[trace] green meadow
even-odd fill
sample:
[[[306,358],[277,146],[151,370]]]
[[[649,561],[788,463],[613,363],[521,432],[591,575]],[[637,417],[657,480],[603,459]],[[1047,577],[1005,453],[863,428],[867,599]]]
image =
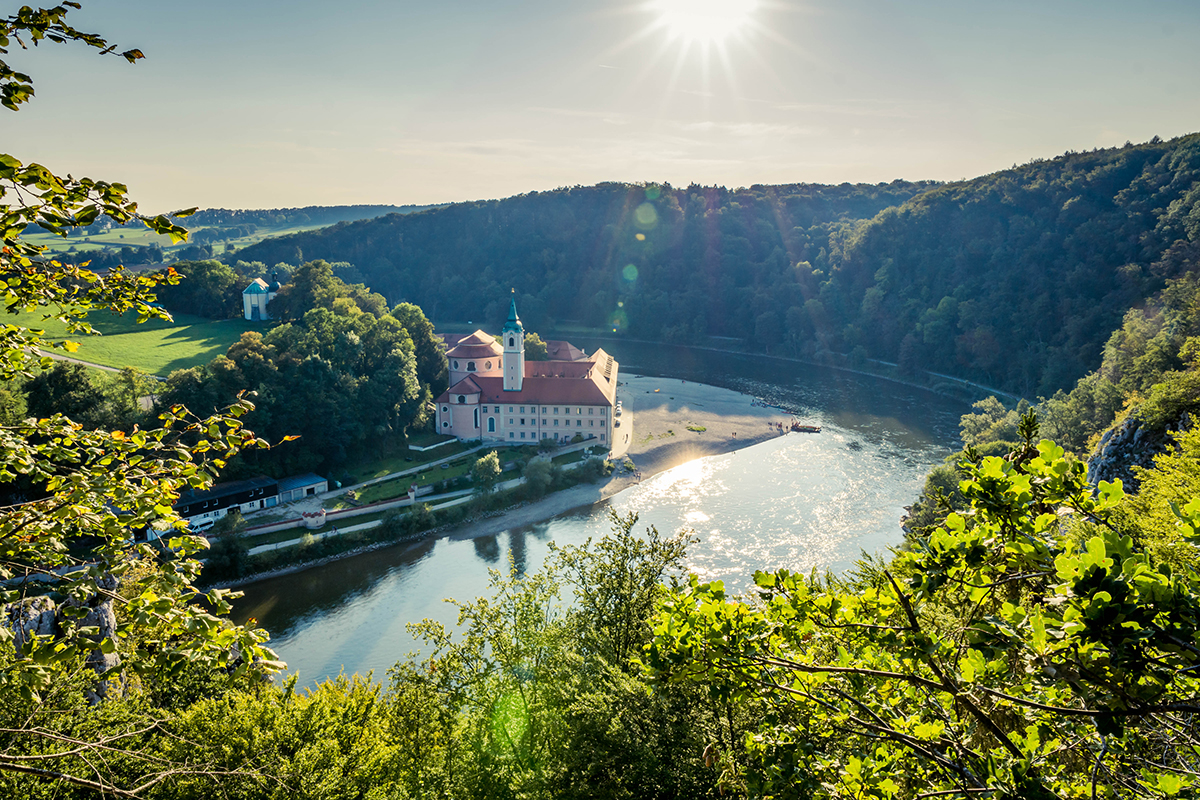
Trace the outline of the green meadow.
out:
[[[169,236],[156,234],[145,228],[131,226],[124,228],[115,228],[108,231],[64,237],[46,232],[29,233],[21,238],[25,241],[47,247],[51,252],[65,252],[72,248],[84,252],[129,246],[140,247],[158,243],[164,251],[170,253],[186,247],[194,242],[173,243]],[[317,229],[326,226],[308,225],[261,226],[251,235],[240,237],[222,237],[215,247],[218,254],[213,257],[221,258],[222,248],[231,247],[240,249],[268,238]],[[195,226],[188,229],[193,235],[212,226]],[[182,223],[187,227],[185,218]]]
[[[117,368],[131,366],[150,374],[165,376],[172,371],[208,363],[215,356],[224,354],[243,332],[251,330],[265,331],[268,326],[261,323],[252,323],[243,319],[214,320],[178,313],[172,323],[154,319],[138,325],[135,314],[120,316],[98,313],[90,314],[88,320],[101,336],[68,335],[64,325],[54,320],[42,320],[40,314],[22,313],[3,320],[27,327],[43,329],[49,341],[71,340],[79,343],[79,350],[68,355],[83,361]]]

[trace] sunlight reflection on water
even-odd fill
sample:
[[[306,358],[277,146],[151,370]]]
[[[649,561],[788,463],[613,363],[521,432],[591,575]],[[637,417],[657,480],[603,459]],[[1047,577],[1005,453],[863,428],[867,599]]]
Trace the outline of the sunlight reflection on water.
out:
[[[722,579],[733,592],[749,589],[755,569],[785,568],[805,572],[815,568],[840,572],[852,566],[861,552],[879,553],[901,541],[899,518],[920,489],[925,473],[948,453],[964,406],[898,386],[853,376],[796,368],[795,383],[762,383],[746,389],[771,391],[824,427],[820,434],[789,434],[734,453],[693,461],[652,477],[602,504],[494,536],[472,537],[468,533],[388,548],[245,587],[246,597],[235,604],[235,618],[258,617],[281,656],[308,683],[339,673],[374,670],[377,677],[416,646],[405,625],[429,617],[453,626],[458,610],[442,598],[470,599],[488,592],[488,570],[515,564],[519,571],[539,569],[551,544],[577,544],[608,532],[607,508],[640,514],[639,528],[654,524],[663,534],[689,528],[698,540],[689,550],[688,567],[704,580]],[[740,359],[725,363],[710,354],[702,360],[725,373],[762,366]],[[670,350],[676,368],[691,351]]]

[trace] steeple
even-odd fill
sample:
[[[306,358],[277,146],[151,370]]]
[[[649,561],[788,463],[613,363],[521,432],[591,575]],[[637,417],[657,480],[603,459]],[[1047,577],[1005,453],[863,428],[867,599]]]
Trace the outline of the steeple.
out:
[[[522,391],[525,358],[524,353],[524,330],[516,309],[514,288],[508,320],[502,329],[501,336],[504,351],[503,356],[503,387],[505,391]]]
[[[514,288],[510,306],[510,310],[507,322],[501,331],[505,332],[513,330],[523,331],[523,326],[518,315],[515,303],[515,290]]]

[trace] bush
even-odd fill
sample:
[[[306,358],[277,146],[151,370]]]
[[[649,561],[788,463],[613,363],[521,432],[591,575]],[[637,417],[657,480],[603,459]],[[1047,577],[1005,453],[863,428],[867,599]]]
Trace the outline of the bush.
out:
[[[204,571],[207,578],[214,580],[227,580],[241,578],[248,571],[249,548],[242,537],[246,527],[244,519],[239,511],[233,511],[217,521],[208,533],[211,545],[206,557]]]

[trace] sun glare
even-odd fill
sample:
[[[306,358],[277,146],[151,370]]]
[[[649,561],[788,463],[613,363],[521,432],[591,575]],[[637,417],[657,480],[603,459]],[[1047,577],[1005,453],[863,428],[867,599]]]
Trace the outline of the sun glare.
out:
[[[654,0],[653,6],[659,14],[661,23],[672,36],[700,44],[719,43],[734,33],[748,22],[757,4],[757,0]]]

